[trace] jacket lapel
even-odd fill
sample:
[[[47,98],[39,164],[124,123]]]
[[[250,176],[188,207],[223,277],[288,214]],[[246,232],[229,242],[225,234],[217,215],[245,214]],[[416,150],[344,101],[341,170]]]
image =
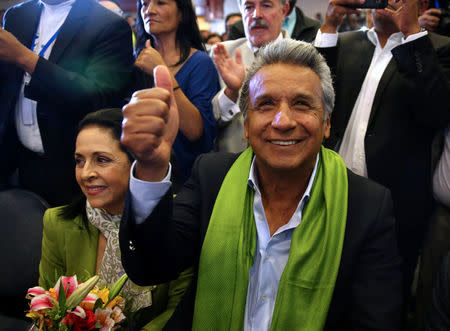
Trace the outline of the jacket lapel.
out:
[[[344,73],[338,76],[343,77],[340,86],[346,90],[340,93],[345,99],[340,101],[349,106],[340,108],[346,112],[345,116],[344,123],[348,123],[349,118],[352,112],[355,103],[358,96],[371,62],[374,51],[374,45],[367,39],[366,32],[358,34],[356,42],[351,42],[347,43],[344,39],[342,42],[346,46],[340,47],[340,50],[347,50],[344,52],[340,51],[338,56],[344,60],[338,60],[338,63],[341,63],[341,67],[337,67],[337,73]],[[348,46],[353,49],[349,50],[348,51]],[[350,34],[346,36],[352,36]]]
[[[389,63],[384,72],[378,86],[372,107],[368,124],[368,128],[370,128],[371,122],[372,124],[375,117],[375,116],[379,109],[383,94],[384,91],[388,85],[397,69],[396,68],[395,60],[392,58]]]
[[[66,48],[70,45],[72,40],[79,31],[83,26],[92,5],[92,2],[88,0],[77,0],[73,5],[73,6],[61,28],[60,32],[53,48],[50,55],[49,60],[54,63],[58,63],[58,62]]]
[[[81,215],[73,220],[70,227],[68,226],[64,234],[65,238],[66,277],[76,274],[79,281],[84,281],[95,274],[96,260],[97,256],[98,234],[98,230],[89,223],[89,233],[83,225]]]
[[[25,9],[21,16],[17,18],[21,21],[16,24],[13,24],[13,27],[10,31],[20,42],[28,48],[31,48],[31,44],[35,33],[37,29],[42,9],[42,7],[38,1],[34,1],[23,5]]]

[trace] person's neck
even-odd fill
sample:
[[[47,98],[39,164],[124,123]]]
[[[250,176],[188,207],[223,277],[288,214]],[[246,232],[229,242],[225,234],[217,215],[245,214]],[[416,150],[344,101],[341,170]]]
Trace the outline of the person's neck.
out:
[[[398,28],[393,24],[375,24],[374,27],[377,34],[378,38],[381,48],[384,48],[390,36],[395,33],[399,32]]]
[[[154,38],[154,47],[159,53],[165,62],[168,66],[172,66],[178,62],[180,58],[180,50],[177,46],[175,40],[175,33],[168,34],[162,34],[157,36],[153,36]]]
[[[288,223],[295,211],[308,186],[311,175],[314,169],[315,163],[303,169],[299,169],[280,171],[269,169],[256,161],[258,181],[264,208],[271,236],[282,226]]]

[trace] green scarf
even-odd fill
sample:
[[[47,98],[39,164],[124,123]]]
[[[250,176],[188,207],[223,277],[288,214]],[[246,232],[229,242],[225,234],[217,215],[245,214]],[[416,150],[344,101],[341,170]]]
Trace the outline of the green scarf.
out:
[[[347,201],[348,187],[346,167],[342,159],[334,152],[322,147],[319,161],[309,200],[303,212],[302,221],[293,232],[288,260],[280,280],[272,319],[271,330],[293,330],[298,329],[311,331],[323,329],[331,300],[340,263],[347,215]],[[193,330],[243,330],[249,276],[249,272],[254,263],[257,236],[253,212],[253,191],[248,185],[248,178],[253,155],[251,148],[247,148],[235,162],[226,175],[216,200],[205,239],[201,251],[193,326]]]

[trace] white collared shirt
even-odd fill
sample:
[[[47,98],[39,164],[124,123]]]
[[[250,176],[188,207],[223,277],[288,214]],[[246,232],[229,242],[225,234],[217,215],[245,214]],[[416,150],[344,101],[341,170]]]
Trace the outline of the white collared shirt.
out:
[[[375,45],[375,49],[370,66],[368,70],[353,109],[339,149],[339,153],[344,160],[347,167],[357,174],[368,178],[364,141],[373,104],[379,83],[387,67],[393,56],[391,51],[396,47],[403,44],[417,39],[427,34],[427,32],[420,32],[409,36],[405,39],[401,32],[395,33],[390,36],[385,46],[382,48],[379,42],[378,37],[373,27],[367,33],[368,39]],[[338,38],[338,34],[333,34],[321,33],[319,28],[314,45],[317,47],[332,47],[336,46]]]
[[[37,120],[36,108],[37,102],[33,100],[29,99],[24,96],[24,87],[31,81],[32,77],[27,73],[25,73],[16,104],[15,111],[15,120],[18,137],[22,144],[29,149],[37,153],[44,153],[43,144]],[[59,29],[66,19],[70,11],[75,0],[70,0],[54,5],[50,5],[40,1],[40,3],[43,7],[37,29],[33,52],[39,54],[43,47]],[[48,59],[54,44],[57,38],[48,47],[42,57]]]

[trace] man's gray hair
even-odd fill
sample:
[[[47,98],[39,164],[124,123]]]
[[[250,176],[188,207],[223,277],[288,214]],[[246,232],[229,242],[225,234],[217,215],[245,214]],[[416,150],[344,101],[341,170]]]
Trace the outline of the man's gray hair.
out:
[[[323,93],[324,121],[332,111],[334,107],[335,94],[330,70],[323,56],[317,51],[315,47],[308,43],[286,38],[269,43],[260,49],[256,58],[247,73],[240,92],[239,105],[245,119],[246,118],[249,104],[249,84],[254,75],[262,68],[269,65],[281,63],[282,64],[291,64],[309,68],[318,75],[321,83]]]
[[[237,5],[238,3],[239,8],[241,8],[243,1],[246,1],[244,0],[237,0]],[[283,6],[285,6],[283,5],[289,1],[287,0],[279,0],[279,1],[282,7]]]

